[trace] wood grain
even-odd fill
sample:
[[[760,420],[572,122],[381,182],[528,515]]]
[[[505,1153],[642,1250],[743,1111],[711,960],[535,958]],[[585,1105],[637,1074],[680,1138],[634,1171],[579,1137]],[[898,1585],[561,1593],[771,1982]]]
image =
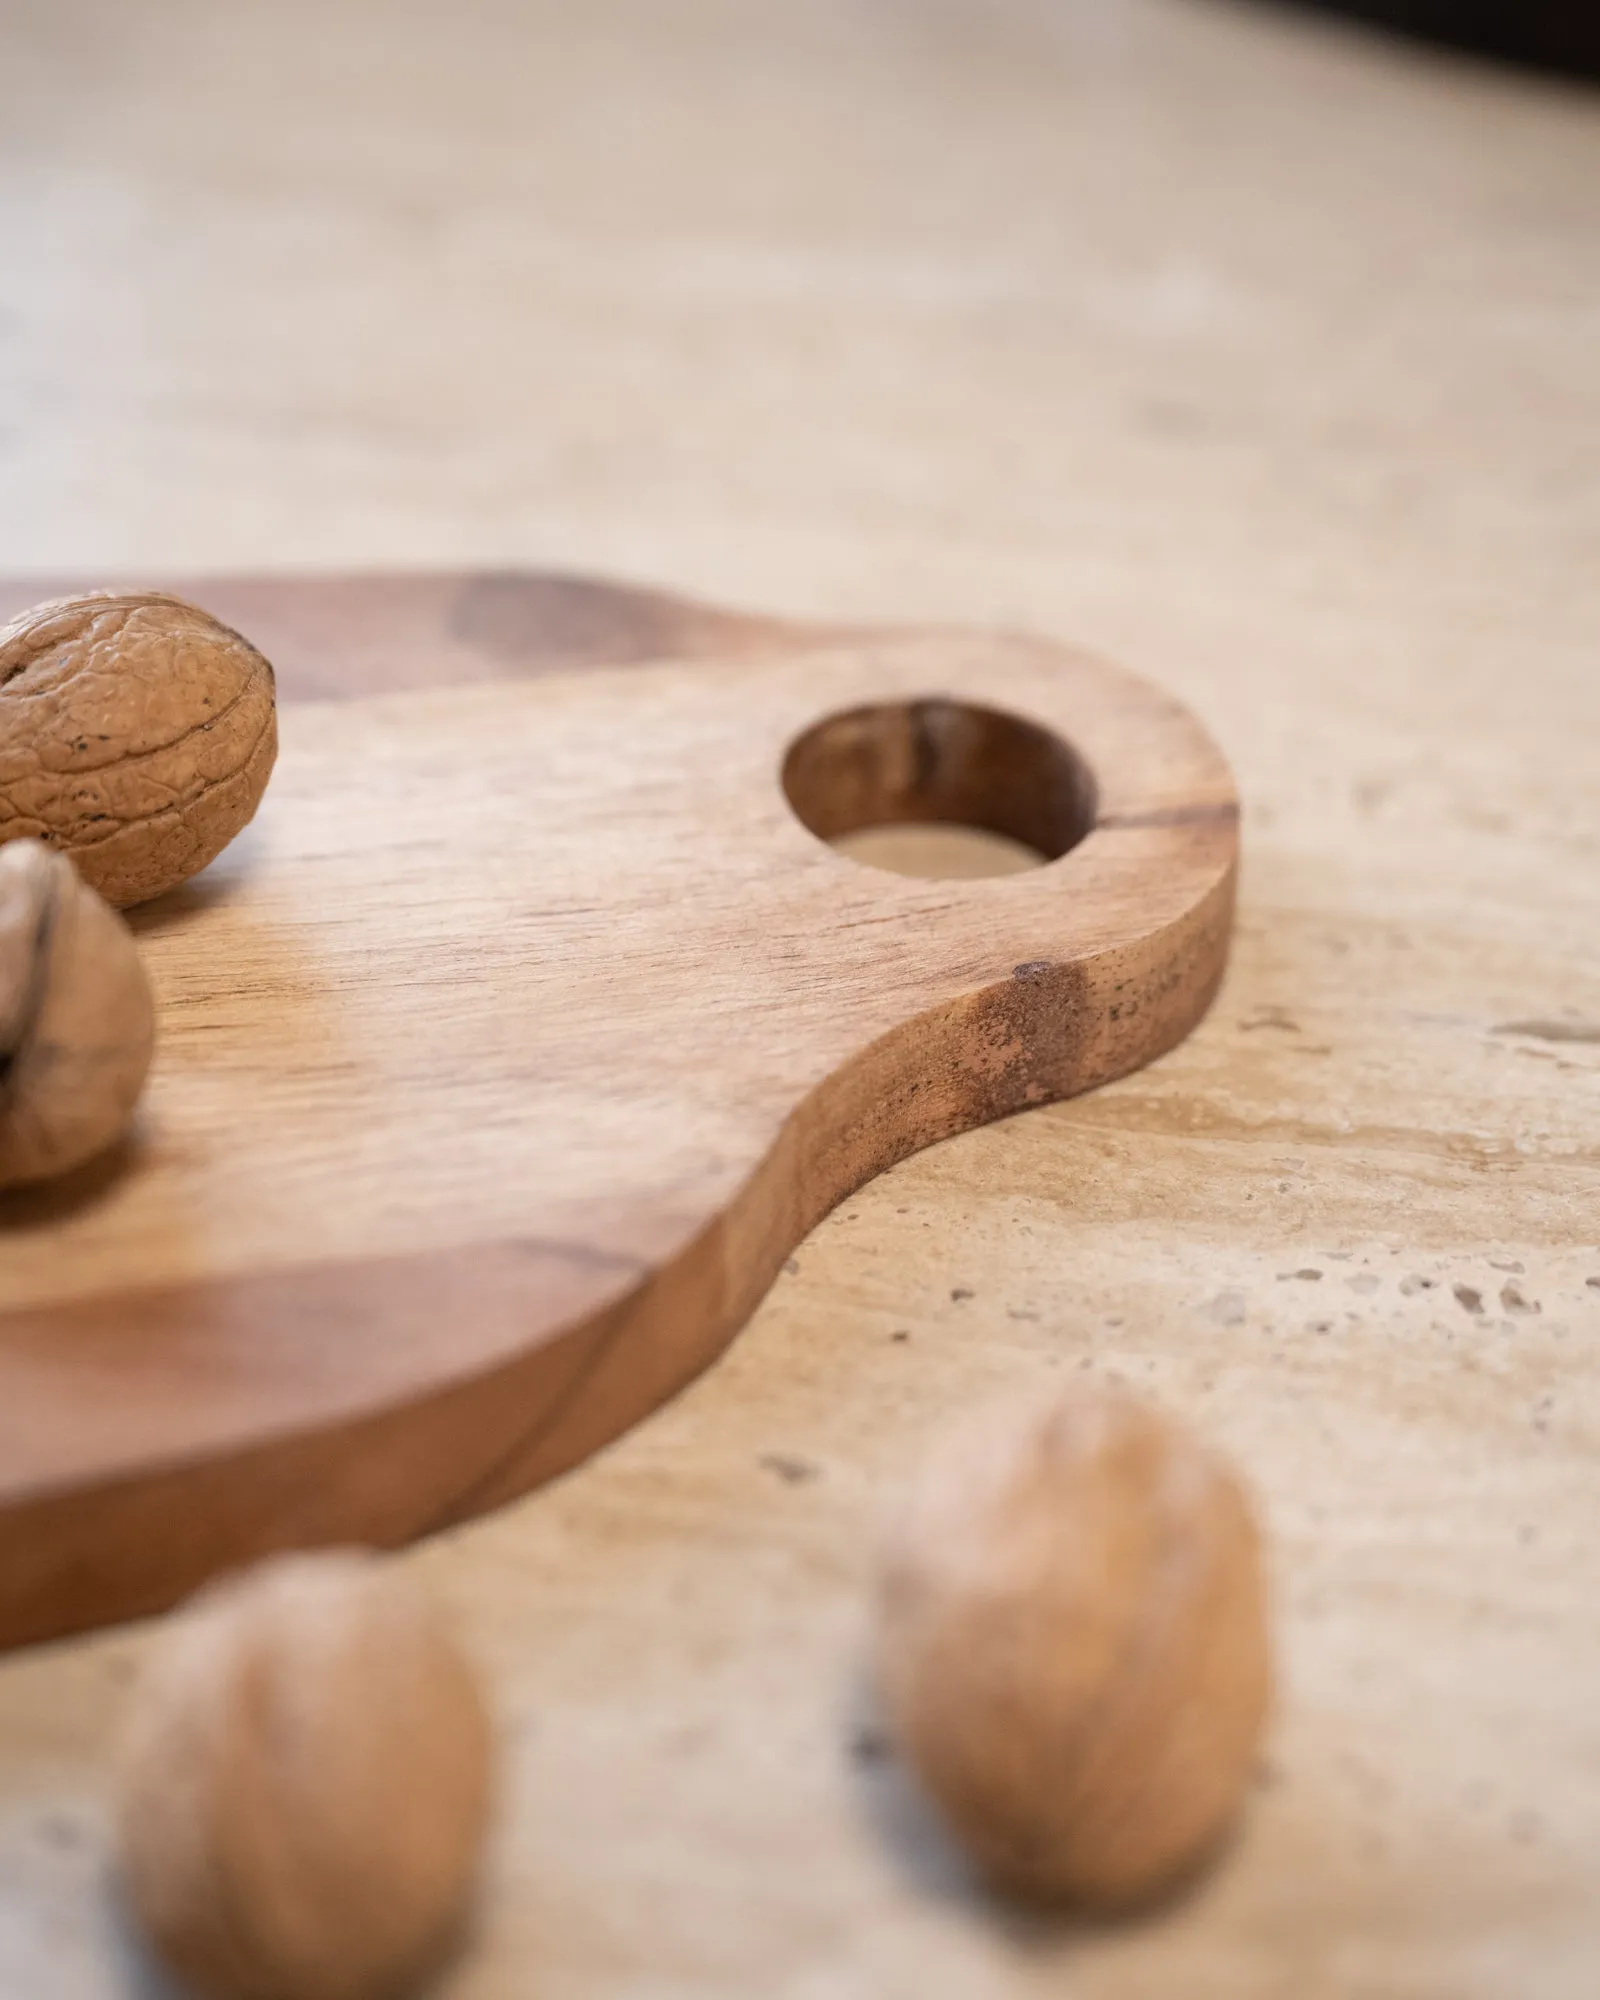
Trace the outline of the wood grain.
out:
[[[279,768],[256,826],[211,872],[135,916],[159,1000],[162,1041],[142,1127],[120,1160],[0,1209],[0,1640],[15,1643],[166,1605],[216,1569],[267,1549],[342,1538],[393,1543],[486,1509],[568,1467],[667,1399],[723,1348],[799,1240],[843,1194],[929,1141],[1126,1074],[1187,1033],[1221,978],[1231,917],[1238,813],[1226,765],[1190,716],[1135,678],[1070,649],[990,635],[816,636],[630,594],[529,578],[399,583],[392,594],[442,637],[439,686],[422,689],[419,636],[389,696],[370,686],[398,620],[387,584],[237,585],[197,593],[219,616],[253,608],[288,644],[284,681],[331,697],[284,704]],[[989,826],[1055,857],[1050,866],[992,881],[916,881],[841,858],[822,837],[907,818]],[[490,641],[465,611],[508,606]],[[680,657],[636,657],[646,638]]]

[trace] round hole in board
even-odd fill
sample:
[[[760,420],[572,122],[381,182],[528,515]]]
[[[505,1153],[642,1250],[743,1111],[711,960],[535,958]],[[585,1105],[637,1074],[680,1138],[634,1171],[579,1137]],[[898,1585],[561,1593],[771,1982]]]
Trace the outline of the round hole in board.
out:
[[[1012,714],[946,698],[869,705],[828,716],[801,735],[788,750],[781,777],[790,805],[806,828],[852,859],[910,876],[965,878],[1010,874],[1060,857],[1081,841],[1094,825],[1096,802],[1094,776],[1076,750],[1046,729]]]

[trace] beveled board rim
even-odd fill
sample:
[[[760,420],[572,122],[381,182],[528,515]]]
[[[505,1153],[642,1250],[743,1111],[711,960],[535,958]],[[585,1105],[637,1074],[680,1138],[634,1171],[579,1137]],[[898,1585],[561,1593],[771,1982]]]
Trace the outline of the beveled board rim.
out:
[[[1140,1033],[1087,1054],[1081,1024],[1100,1007],[1089,968],[1066,961],[1030,962],[878,1037],[796,1109],[728,1208],[689,1233],[670,1256],[596,1267],[591,1251],[529,1238],[453,1251],[327,1262],[98,1302],[45,1308],[33,1349],[85,1362],[85,1402],[115,1393],[117,1351],[140,1329],[188,1321],[197,1340],[219,1319],[300,1326],[314,1348],[321,1316],[371,1310],[375,1296],[398,1329],[436,1324],[463,1309],[503,1320],[506,1360],[377,1397],[321,1426],[296,1426],[217,1453],[170,1451],[104,1478],[7,1480],[0,1465],[0,1643],[14,1643],[163,1606],[217,1568],[276,1547],[335,1539],[396,1542],[489,1507],[575,1463],[678,1389],[726,1346],[798,1240],[828,1207],[894,1160],[942,1135],[1107,1080],[1172,1045],[1205,1010],[1225,963],[1237,846],[1237,798],[1212,745],[1206,795],[1119,816],[1113,799],[1096,829],[1139,844],[1146,866],[1201,845],[1203,890],[1157,943],[1168,957],[1136,975],[1170,987]],[[360,700],[383,688],[537,678],[581,668],[832,655],[838,648],[891,650],[915,633],[808,626],[711,610],[678,598],[566,577],[441,573],[430,577],[162,579],[276,652],[284,701]],[[929,1067],[960,1070],[964,1051],[983,1039],[1025,1051],[1023,1067],[929,1122],[908,1107]],[[515,1323],[533,1279],[567,1303],[565,1319],[518,1346]],[[1162,717],[1210,744],[1185,711],[1118,669],[1098,666]],[[0,584],[0,610],[82,586],[69,582]],[[926,635],[979,648],[1012,644],[988,633]],[[18,1322],[0,1314],[0,1357]],[[1150,942],[1129,933],[1130,955]]]

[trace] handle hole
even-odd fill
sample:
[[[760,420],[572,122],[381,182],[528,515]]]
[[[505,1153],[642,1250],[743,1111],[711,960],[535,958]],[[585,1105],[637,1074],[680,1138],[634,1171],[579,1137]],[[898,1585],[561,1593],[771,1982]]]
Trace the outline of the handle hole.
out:
[[[781,780],[789,803],[805,827],[849,858],[907,875],[953,878],[1010,874],[1063,856],[1093,828],[1096,803],[1093,775],[1077,751],[1045,728],[1003,711],[943,698],[864,706],[827,717],[800,736],[786,754]]]

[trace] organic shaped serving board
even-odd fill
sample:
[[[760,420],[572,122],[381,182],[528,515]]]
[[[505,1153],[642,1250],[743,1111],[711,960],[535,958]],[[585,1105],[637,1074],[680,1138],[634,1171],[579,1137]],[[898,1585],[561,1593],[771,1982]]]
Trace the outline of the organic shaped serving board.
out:
[[[723,1350],[799,1240],[835,1201],[911,1150],[993,1118],[1083,1090],[1148,1062],[1194,1026],[1221,978],[1232,914],[1238,809],[1228,767],[1194,719],[1143,682],[1067,647],[989,634],[804,630],[570,579],[494,576],[177,584],[255,639],[279,667],[281,756],[258,821],[205,876],[133,916],[158,995],[161,1046],[132,1142],[61,1186],[0,1196],[0,1643],[13,1644],[164,1607],[216,1571],[280,1548],[340,1539],[393,1544],[491,1507],[571,1466],[667,1399]],[[995,827],[1060,858],[1000,880],[918,881],[852,862],[821,839],[870,823],[940,819]],[[0,589],[0,618],[50,590],[17,583]]]

